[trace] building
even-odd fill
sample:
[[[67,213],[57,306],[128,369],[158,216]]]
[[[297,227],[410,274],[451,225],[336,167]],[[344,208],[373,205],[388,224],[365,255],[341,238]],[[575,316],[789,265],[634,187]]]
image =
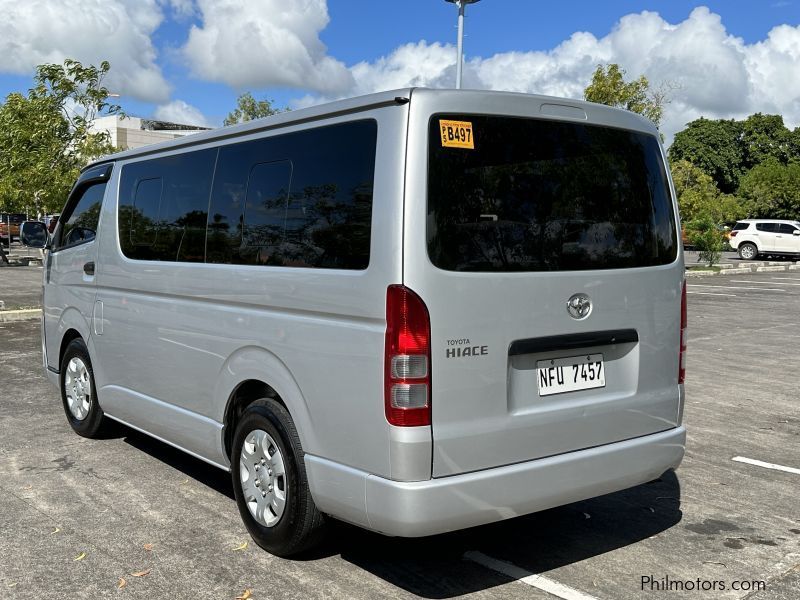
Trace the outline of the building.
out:
[[[93,130],[98,131],[107,131],[110,136],[110,144],[123,150],[132,149],[155,143],[174,139],[202,131],[206,131],[212,128],[188,125],[128,116],[113,115],[97,118],[93,124]]]

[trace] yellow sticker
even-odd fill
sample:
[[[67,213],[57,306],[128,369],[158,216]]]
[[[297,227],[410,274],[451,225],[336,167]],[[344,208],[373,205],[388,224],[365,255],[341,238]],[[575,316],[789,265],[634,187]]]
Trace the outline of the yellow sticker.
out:
[[[459,148],[474,149],[474,136],[471,122],[448,120],[440,120],[440,129],[442,144],[443,147],[454,147]]]

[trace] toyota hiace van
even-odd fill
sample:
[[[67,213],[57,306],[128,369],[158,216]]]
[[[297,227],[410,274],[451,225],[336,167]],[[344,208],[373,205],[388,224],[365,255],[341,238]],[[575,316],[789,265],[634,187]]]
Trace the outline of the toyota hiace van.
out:
[[[314,543],[329,517],[393,536],[425,536],[505,519],[642,484],[679,465],[685,451],[682,421],[686,313],[683,259],[676,202],[658,133],[650,122],[632,113],[578,101],[511,93],[405,89],[299,110],[112,155],[84,168],[67,201],[45,257],[42,338],[46,373],[60,391],[67,419],[78,435],[93,437],[110,419],[151,435],[231,474],[239,512],[256,542],[277,555],[291,555]]]

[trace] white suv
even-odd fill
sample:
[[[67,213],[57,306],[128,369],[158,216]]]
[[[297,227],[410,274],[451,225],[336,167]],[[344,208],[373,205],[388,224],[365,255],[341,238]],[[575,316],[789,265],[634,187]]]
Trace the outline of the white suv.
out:
[[[737,250],[740,258],[747,260],[754,260],[760,255],[789,255],[796,256],[800,255],[800,222],[789,220],[763,219],[745,219],[737,222],[731,232],[729,241],[733,250]]]

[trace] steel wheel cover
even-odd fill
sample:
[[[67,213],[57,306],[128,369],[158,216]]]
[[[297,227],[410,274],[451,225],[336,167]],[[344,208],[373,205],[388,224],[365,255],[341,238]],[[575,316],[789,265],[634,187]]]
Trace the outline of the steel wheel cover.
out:
[[[239,466],[240,476],[239,480],[244,500],[253,518],[262,526],[271,527],[275,526],[283,515],[286,504],[286,476],[283,456],[275,440],[265,431],[257,429],[248,433],[243,442]]]
[[[92,392],[92,386],[88,368],[86,364],[80,357],[73,357],[69,362],[66,369],[63,385],[68,408],[72,416],[77,420],[82,421],[88,416]]]

